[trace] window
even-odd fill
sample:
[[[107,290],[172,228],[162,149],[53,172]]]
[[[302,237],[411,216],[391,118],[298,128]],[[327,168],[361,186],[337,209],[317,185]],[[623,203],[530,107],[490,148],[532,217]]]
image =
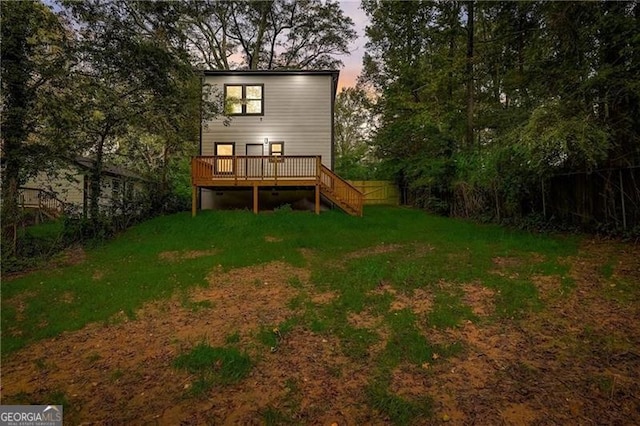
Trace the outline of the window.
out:
[[[234,161],[233,157],[235,154],[235,143],[218,143],[216,142],[214,147],[215,151],[215,155],[217,156],[215,164],[215,174],[233,174],[234,170]]]
[[[270,161],[275,162],[273,161],[282,162],[283,158],[277,158],[280,157],[284,155],[284,142],[270,142],[269,154],[272,158],[271,157]]]
[[[225,85],[225,110],[228,115],[264,115],[264,100],[263,96],[264,84],[239,84],[237,85]]]
[[[115,202],[120,202],[121,200],[121,183],[118,179],[113,179],[112,182],[112,200]]]

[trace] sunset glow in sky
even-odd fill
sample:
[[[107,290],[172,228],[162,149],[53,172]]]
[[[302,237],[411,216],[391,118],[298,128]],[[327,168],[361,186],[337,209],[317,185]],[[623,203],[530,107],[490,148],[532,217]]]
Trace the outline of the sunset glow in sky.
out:
[[[355,86],[357,78],[361,71],[362,65],[362,60],[364,53],[364,48],[366,41],[364,33],[364,28],[369,22],[367,17],[364,11],[360,9],[360,0],[341,0],[340,3],[344,13],[353,20],[358,37],[350,46],[351,55],[339,58],[344,62],[344,67],[340,71],[340,76],[338,86],[339,91],[344,87]]]

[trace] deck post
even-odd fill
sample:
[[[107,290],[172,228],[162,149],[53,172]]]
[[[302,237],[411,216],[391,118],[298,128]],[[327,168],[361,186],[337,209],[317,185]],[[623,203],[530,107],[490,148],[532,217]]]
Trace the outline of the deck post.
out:
[[[322,166],[321,160],[321,156],[316,156],[316,178],[318,182],[319,183],[320,183],[321,177],[321,164]]]
[[[197,204],[197,186],[192,186],[192,217],[194,217],[196,216]]]
[[[320,185],[317,183],[316,182],[315,189],[315,212],[318,216],[320,213]]]
[[[258,189],[259,189],[258,185],[253,184],[253,210],[254,214],[258,214],[259,210],[258,202],[259,196],[258,198],[259,193]]]

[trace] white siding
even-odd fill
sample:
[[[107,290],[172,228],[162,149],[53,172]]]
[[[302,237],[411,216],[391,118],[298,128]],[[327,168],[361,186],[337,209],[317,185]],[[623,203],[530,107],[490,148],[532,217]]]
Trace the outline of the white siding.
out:
[[[37,176],[28,180],[23,186],[29,188],[40,189],[55,193],[57,198],[68,205],[73,206],[73,210],[77,213],[82,213],[84,206],[84,175],[75,166],[48,174],[44,172],[40,172]],[[100,209],[108,212],[112,205],[113,187],[114,181],[119,181],[119,194],[121,201],[125,190],[124,186],[126,181],[128,186],[133,182],[127,181],[121,177],[116,177],[108,175],[102,175],[101,180],[101,195],[99,201]],[[144,184],[133,180],[134,190],[134,196],[141,193],[144,189]]]
[[[207,123],[202,130],[202,146],[201,155],[214,155],[214,142],[235,142],[235,155],[246,155],[246,143],[263,143],[265,138],[274,142],[284,141],[284,155],[321,155],[323,164],[331,168],[332,114],[332,75],[221,75],[205,77],[205,83],[210,84],[223,96],[224,84],[264,84],[264,116],[231,116],[229,126],[223,125],[224,117],[220,117]],[[269,148],[265,145],[264,154],[268,156]]]
[[[62,169],[54,173],[48,174],[44,172],[40,172],[37,176],[28,180],[23,187],[40,189],[55,193],[57,198],[67,204],[71,205],[76,209],[81,212],[83,208],[84,192],[84,177],[74,166],[66,169]]]

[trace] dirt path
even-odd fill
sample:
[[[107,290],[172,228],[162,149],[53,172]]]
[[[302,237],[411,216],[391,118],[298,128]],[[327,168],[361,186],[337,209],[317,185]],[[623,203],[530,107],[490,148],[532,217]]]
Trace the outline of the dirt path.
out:
[[[316,304],[329,303],[336,295],[314,291],[309,284],[309,270],[277,262],[225,272],[215,269],[209,276],[210,286],[171,300],[145,306],[133,321],[119,315],[106,325],[95,325],[31,345],[4,360],[2,367],[2,403],[47,403],[52,397],[65,399],[65,418],[68,424],[263,424],[270,414],[283,413],[298,424],[386,424],[390,420],[368,405],[364,391],[375,366],[343,356],[339,339],[298,327],[293,328],[274,351],[256,341],[256,334],[297,314],[290,301],[305,290]],[[619,277],[640,286],[640,252],[634,247],[591,241],[569,262],[575,287],[564,295],[559,277],[537,276],[535,282],[547,308],[520,320],[483,321],[493,313],[495,293],[474,282],[465,286],[465,301],[480,319],[446,331],[420,330],[432,342],[461,342],[465,350],[457,357],[423,366],[401,365],[392,372],[391,391],[408,399],[428,395],[433,399],[434,418],[416,421],[423,424],[602,424],[629,425],[640,423],[640,300],[621,303],[611,296]],[[203,399],[187,396],[195,377],[172,366],[173,359],[203,340],[214,346],[224,346],[230,334],[239,336],[237,344],[246,349],[255,363],[249,376],[238,384],[214,388]],[[412,299],[396,294],[392,309],[410,308],[421,315],[433,305],[428,291],[417,291]],[[365,313],[348,319],[363,327],[377,328],[376,318]],[[614,254],[618,260],[608,280],[599,272],[604,262]],[[385,342],[373,346],[372,359]],[[290,284],[293,276],[301,286]]]

